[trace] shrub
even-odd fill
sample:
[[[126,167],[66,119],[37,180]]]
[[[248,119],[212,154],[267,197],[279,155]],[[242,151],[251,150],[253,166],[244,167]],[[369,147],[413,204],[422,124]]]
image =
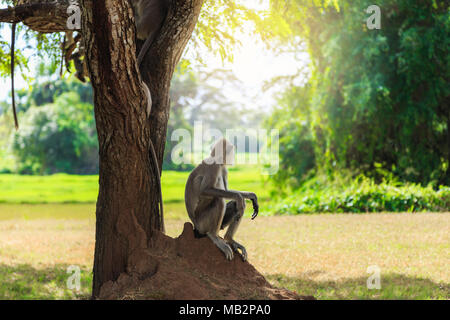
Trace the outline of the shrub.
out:
[[[272,214],[290,214],[313,213],[337,213],[394,212],[446,211],[450,210],[450,187],[440,186],[438,190],[434,190],[431,186],[425,187],[411,183],[400,183],[394,180],[390,181],[385,180],[378,184],[372,179],[363,176],[359,176],[353,179],[340,176],[331,178],[316,177],[305,183],[301,188],[285,198],[274,201],[270,209]]]

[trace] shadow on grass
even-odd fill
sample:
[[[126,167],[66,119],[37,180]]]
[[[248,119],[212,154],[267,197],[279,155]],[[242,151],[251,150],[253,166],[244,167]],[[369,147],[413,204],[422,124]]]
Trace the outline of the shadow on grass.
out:
[[[80,269],[80,291],[68,289],[67,285],[67,281],[75,272],[67,272],[69,265],[55,265],[54,267],[38,268],[25,264],[13,266],[0,264],[0,299],[9,300],[42,299],[48,300],[59,299],[89,299],[91,294],[92,274],[91,270],[86,270]]]
[[[266,277],[269,282],[278,287],[283,287],[296,292],[302,295],[311,295],[318,299],[400,299],[404,300],[409,299],[450,299],[450,285],[445,283],[437,283],[428,279],[411,277],[393,273],[385,275],[381,274],[381,289],[375,289],[369,290],[367,287],[367,277],[353,278],[348,278],[337,281],[321,281],[313,280],[309,277],[323,273],[320,271],[308,273],[309,276],[299,277],[290,277],[280,274],[267,275]]]
[[[320,281],[312,280],[311,277],[321,275],[321,271],[313,271],[302,277],[290,277],[280,274],[266,275],[267,280],[277,287],[283,287],[303,295],[311,295],[318,299],[450,299],[450,284],[437,283],[427,279],[410,277],[398,274],[381,275],[381,290],[368,290],[366,285],[367,279],[366,277],[344,279],[339,281]],[[81,269],[80,278],[80,292],[67,288],[67,281],[72,274],[67,272],[68,265],[59,264],[52,267],[38,268],[25,264],[13,266],[0,264],[0,299],[12,300],[33,299],[89,299],[91,294],[92,278],[91,270]]]

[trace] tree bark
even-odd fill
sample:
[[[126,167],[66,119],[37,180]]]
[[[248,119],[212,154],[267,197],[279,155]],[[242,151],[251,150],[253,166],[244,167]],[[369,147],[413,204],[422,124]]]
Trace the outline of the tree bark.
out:
[[[82,34],[91,81],[94,91],[94,105],[99,144],[100,167],[99,188],[96,211],[96,241],[93,274],[93,298],[98,297],[103,284],[118,277],[122,272],[148,274],[154,271],[151,263],[144,265],[140,263],[147,254],[147,247],[154,230],[162,230],[162,225],[158,205],[159,199],[156,171],[149,156],[150,138],[154,145],[160,168],[162,167],[167,126],[169,115],[169,91],[172,75],[197,22],[203,0],[171,0],[168,14],[160,32],[142,63],[140,74],[136,61],[136,51],[134,17],[129,1],[125,0],[80,0],[82,12]],[[68,31],[66,25],[69,0],[23,0],[17,2],[17,6],[0,10],[0,22],[22,22],[35,31],[46,33]],[[142,79],[151,90],[153,104],[151,115],[147,119],[146,110],[147,100],[141,84]]]
[[[151,267],[140,268],[134,264],[140,257],[145,256],[148,243],[152,235],[152,229],[161,230],[161,221],[159,216],[157,179],[152,173],[154,169],[149,156],[149,138],[153,141],[161,169],[169,111],[169,91],[172,74],[191,35],[201,9],[202,0],[172,0],[166,20],[159,35],[150,49],[143,63],[142,74],[152,93],[153,103],[152,111],[149,120],[146,115],[146,98],[141,85],[141,80],[136,61],[135,29],[132,8],[127,0],[83,0],[82,5],[83,16],[82,30],[91,81],[94,89],[95,112],[99,143],[100,163],[99,190],[96,212],[96,240],[93,275],[93,297],[99,297],[101,285],[110,280],[116,280],[121,273],[128,272],[152,273]]]
[[[93,276],[93,297],[98,296],[102,283],[117,278],[119,274],[126,271],[131,253],[146,248],[147,236],[151,234],[151,219],[148,215],[151,188],[150,183],[150,165],[148,153],[149,130],[144,109],[145,99],[139,84],[138,70],[130,57],[135,50],[134,41],[134,31],[131,24],[132,12],[127,1],[107,0],[84,0],[83,5],[83,36],[91,80],[94,90],[94,105],[99,144],[100,171],[99,178],[99,191],[96,210],[96,238]]]

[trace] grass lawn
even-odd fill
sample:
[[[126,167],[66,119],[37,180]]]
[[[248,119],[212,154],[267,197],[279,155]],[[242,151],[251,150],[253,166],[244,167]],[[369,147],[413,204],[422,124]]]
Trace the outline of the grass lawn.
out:
[[[9,174],[0,174],[0,220],[15,218],[25,219],[35,219],[37,211],[40,218],[49,218],[64,219],[68,217],[73,218],[90,218],[95,216],[95,204],[98,193],[98,176],[84,176],[61,174],[57,174],[49,176],[25,176]],[[165,211],[165,218],[185,219],[186,215],[184,200],[184,190],[189,172],[164,171],[162,177],[162,188]],[[270,188],[263,181],[259,170],[246,166],[236,166],[229,169],[229,188],[239,190],[255,192],[259,198],[261,215],[263,215],[270,198],[269,194]],[[41,207],[42,204],[52,204],[48,206]],[[246,214],[251,216],[251,210]],[[72,206],[66,204],[73,204]]]
[[[261,215],[252,222],[248,217],[252,212],[250,204],[236,237],[248,250],[250,262],[276,286],[282,286],[306,295],[312,295],[320,299],[450,299],[450,293],[450,213],[321,214],[290,216],[263,216],[270,199],[269,187],[262,182],[260,173],[255,169],[237,167],[229,171],[230,189],[254,191],[259,197],[261,205]],[[95,229],[95,202],[98,190],[98,176],[75,176],[60,174],[46,177],[7,175],[0,175],[0,299],[69,299],[90,297]],[[184,205],[184,188],[188,173],[165,171],[162,178],[167,233],[174,238],[180,234],[184,222],[188,220]],[[81,267],[81,289],[79,293],[67,289],[66,282],[69,275],[66,271],[71,264]],[[368,276],[367,267],[377,265],[381,271],[381,290],[368,290],[366,284]]]
[[[322,299],[450,299],[449,249],[450,237],[450,213],[384,214],[338,214],[260,217],[253,221],[247,218],[242,223],[236,238],[247,247],[250,262],[274,284]],[[64,299],[85,298],[90,295],[95,225],[95,204],[48,204],[34,205],[0,204],[0,299]],[[180,234],[186,215],[182,216],[183,203],[168,203],[166,207],[168,212],[166,223],[167,233],[174,237]],[[77,293],[65,288],[68,275],[66,271],[69,264],[81,267],[81,291]],[[366,283],[368,276],[366,267],[377,264],[381,270],[381,290],[367,290]]]
[[[0,174],[0,203],[22,203],[31,204],[54,203],[95,203],[98,195],[98,176],[85,176],[62,174],[57,174],[49,176],[32,176],[8,174]],[[229,168],[229,185],[230,189],[237,188],[240,190],[250,190],[258,194],[261,200],[267,200],[269,196],[269,189],[262,181],[262,177],[259,170],[246,166],[237,166]],[[177,202],[184,202],[184,190],[189,172],[164,171],[161,178],[164,201],[168,203]]]

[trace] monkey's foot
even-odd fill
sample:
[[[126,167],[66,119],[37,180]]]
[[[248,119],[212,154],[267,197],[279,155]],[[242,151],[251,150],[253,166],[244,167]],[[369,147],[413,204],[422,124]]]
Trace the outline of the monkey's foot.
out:
[[[247,261],[247,253],[245,247],[240,244],[237,242],[233,240],[232,239],[229,243],[229,244],[232,248],[234,252],[240,253],[240,254],[244,262]],[[238,251],[239,248],[242,251],[240,252]]]
[[[229,245],[222,239],[217,236],[213,235],[214,234],[207,233],[208,236],[213,242],[225,255],[226,259],[231,261],[233,258],[233,251]]]

